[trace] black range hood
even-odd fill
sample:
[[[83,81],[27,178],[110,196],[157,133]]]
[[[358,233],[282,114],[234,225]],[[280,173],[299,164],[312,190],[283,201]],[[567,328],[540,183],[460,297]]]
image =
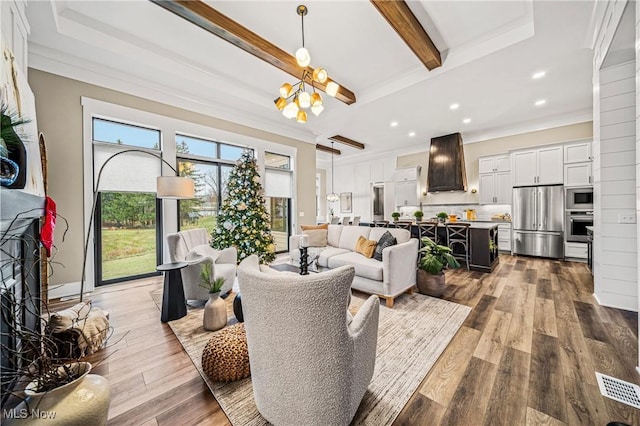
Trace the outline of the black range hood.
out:
[[[453,134],[432,138],[429,153],[428,171],[427,188],[428,192],[449,191],[466,191],[467,187],[466,173],[462,137],[460,133]]]

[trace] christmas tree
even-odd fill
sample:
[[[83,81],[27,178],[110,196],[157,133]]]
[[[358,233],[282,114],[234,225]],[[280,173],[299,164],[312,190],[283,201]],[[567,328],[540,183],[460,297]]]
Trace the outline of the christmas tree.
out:
[[[212,247],[219,249],[234,246],[238,252],[238,260],[240,261],[252,254],[258,255],[261,263],[271,263],[275,258],[275,246],[269,223],[269,215],[266,210],[264,197],[256,162],[251,151],[245,151],[230,173],[227,185],[227,196],[223,203],[221,212],[218,216],[216,228],[212,235]]]

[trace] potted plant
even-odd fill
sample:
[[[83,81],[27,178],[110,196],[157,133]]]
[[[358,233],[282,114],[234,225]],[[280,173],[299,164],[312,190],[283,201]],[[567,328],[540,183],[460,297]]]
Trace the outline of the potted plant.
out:
[[[449,214],[445,212],[441,212],[436,215],[441,223],[444,223],[447,219],[449,216]]]
[[[226,304],[220,297],[220,292],[225,282],[224,278],[220,277],[214,279],[213,262],[203,262],[200,273],[201,279],[200,286],[209,292],[209,299],[204,306],[203,319],[203,326],[205,330],[212,331],[218,330],[226,326],[227,322]]]
[[[399,212],[393,212],[392,215],[391,215],[395,223],[396,222],[399,220],[399,219],[401,215]]]
[[[416,210],[418,211],[414,212],[414,216],[416,217],[416,221],[418,222],[422,221],[424,214],[421,210]]]
[[[418,266],[417,277],[417,286],[420,293],[435,297],[440,297],[444,291],[445,281],[444,268],[458,268],[460,265],[452,254],[452,250],[448,247],[437,244],[427,236],[421,239],[423,247],[418,251],[421,255]]]

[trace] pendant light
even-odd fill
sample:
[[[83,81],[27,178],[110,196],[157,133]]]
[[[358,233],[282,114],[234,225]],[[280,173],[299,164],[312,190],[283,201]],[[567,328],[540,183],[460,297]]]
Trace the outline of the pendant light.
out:
[[[332,203],[335,202],[339,201],[339,196],[334,191],[334,153],[333,149],[334,143],[332,140],[331,145],[332,149],[331,156],[331,174],[332,182],[331,180],[332,188],[331,193],[327,195],[327,201]]]
[[[302,41],[302,47],[295,52],[295,58],[297,63],[302,69],[302,75],[299,81],[293,84],[285,83],[281,86],[279,92],[280,96],[274,100],[275,106],[286,118],[291,119],[296,118],[296,122],[303,123],[307,122],[307,112],[302,110],[310,109],[315,116],[319,116],[324,109],[323,100],[320,94],[316,92],[315,83],[325,84],[325,91],[330,97],[335,97],[339,90],[340,86],[336,83],[330,80],[326,69],[322,68],[317,68],[311,71],[307,68],[311,60],[309,51],[305,48],[304,31],[304,17],[308,12],[308,8],[304,5],[299,5],[296,10],[297,14],[301,17]],[[311,92],[306,92],[310,85]]]

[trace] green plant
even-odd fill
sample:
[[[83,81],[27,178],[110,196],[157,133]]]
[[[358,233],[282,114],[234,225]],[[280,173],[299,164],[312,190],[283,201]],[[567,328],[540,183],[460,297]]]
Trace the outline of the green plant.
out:
[[[495,251],[497,248],[497,246],[493,239],[490,239],[489,242],[489,250],[491,251]]]
[[[445,212],[439,212],[436,216],[441,219],[446,220],[448,218],[449,214]]]
[[[401,215],[399,212],[393,212],[391,216],[395,219],[399,219]]]
[[[414,216],[419,220],[421,220],[424,215],[424,214],[421,210],[417,210],[419,211],[414,212]]]
[[[419,268],[430,274],[439,274],[447,267],[454,268],[458,268],[460,265],[456,259],[452,256],[452,250],[448,247],[436,244],[434,241],[427,237],[421,239],[423,247],[418,251],[423,254],[419,262]]]
[[[202,281],[200,284],[200,287],[207,289],[209,293],[216,293],[220,291],[223,286],[225,281],[224,278],[220,277],[213,279],[213,268],[211,263],[205,262],[202,266],[200,274]]]

